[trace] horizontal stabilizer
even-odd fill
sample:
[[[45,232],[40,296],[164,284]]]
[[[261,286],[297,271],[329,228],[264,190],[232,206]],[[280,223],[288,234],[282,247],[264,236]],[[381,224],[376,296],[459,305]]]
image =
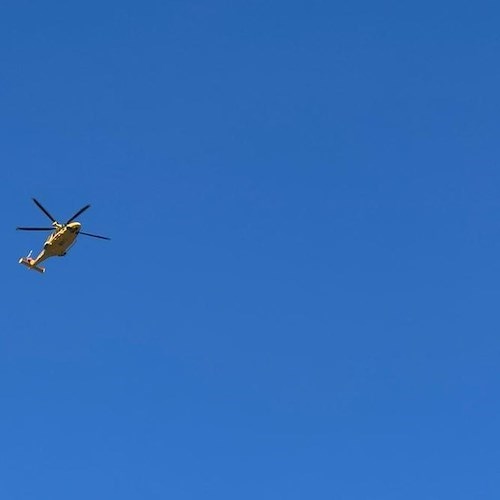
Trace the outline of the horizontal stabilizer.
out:
[[[34,260],[35,259],[27,258],[20,258],[19,263],[24,265],[30,269],[35,270],[41,273],[45,273],[45,268],[43,267],[37,266],[33,264]]]

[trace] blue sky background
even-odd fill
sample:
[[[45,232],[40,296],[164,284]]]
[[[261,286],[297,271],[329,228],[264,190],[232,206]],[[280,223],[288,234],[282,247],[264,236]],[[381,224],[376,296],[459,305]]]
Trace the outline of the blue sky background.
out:
[[[32,2],[5,2],[0,13],[0,112],[2,312],[0,316],[0,495],[6,499],[309,499],[498,499],[500,494],[499,381],[500,172],[498,139],[500,102],[498,2],[286,1]],[[45,275],[30,272],[16,262],[31,249],[38,252],[45,234],[15,232],[16,225],[45,225],[48,221],[30,200],[33,195],[62,221],[88,202],[93,207],[80,218],[85,230],[113,237],[111,243],[81,237],[65,259],[49,259]]]

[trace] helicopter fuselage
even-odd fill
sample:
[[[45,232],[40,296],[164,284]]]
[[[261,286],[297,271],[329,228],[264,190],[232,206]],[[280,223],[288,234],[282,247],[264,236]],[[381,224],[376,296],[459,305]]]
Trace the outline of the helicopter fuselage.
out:
[[[47,239],[43,247],[47,258],[51,256],[63,256],[75,242],[81,227],[81,224],[77,222],[72,222],[70,224],[57,228]]]
[[[81,224],[77,222],[73,222],[66,225],[54,224],[56,228],[54,232],[50,234],[43,246],[42,250],[36,258],[32,259],[30,256],[20,259],[19,262],[29,268],[41,272],[45,272],[45,268],[39,266],[40,263],[53,256],[64,256],[72,245],[74,244],[81,228]]]

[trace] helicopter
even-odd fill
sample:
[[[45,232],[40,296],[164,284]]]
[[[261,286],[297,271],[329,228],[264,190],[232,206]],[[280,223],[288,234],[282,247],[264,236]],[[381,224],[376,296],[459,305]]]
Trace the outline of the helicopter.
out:
[[[27,257],[20,258],[19,263],[24,265],[30,269],[35,270],[41,273],[45,273],[45,268],[38,265],[43,261],[54,256],[65,256],[70,247],[74,244],[78,235],[83,235],[105,240],[110,240],[110,238],[81,231],[81,224],[74,220],[90,207],[90,204],[85,205],[63,224],[59,223],[55,219],[42,205],[36,198],[31,198],[37,206],[52,222],[52,227],[16,227],[16,230],[29,231],[53,231],[46,240],[40,253],[36,258],[31,258],[31,251]]]

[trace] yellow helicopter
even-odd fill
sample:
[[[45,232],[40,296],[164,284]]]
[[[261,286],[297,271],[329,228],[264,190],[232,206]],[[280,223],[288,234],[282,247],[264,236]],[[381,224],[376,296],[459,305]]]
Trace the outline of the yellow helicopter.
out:
[[[50,257],[57,256],[65,256],[70,247],[74,244],[78,235],[83,235],[106,240],[110,240],[110,238],[81,231],[81,224],[73,220],[89,208],[90,204],[86,205],[79,210],[69,219],[63,224],[57,222],[54,218],[41,204],[38,200],[32,198],[34,202],[40,209],[52,222],[52,227],[17,227],[16,230],[31,231],[53,231],[44,243],[43,248],[39,255],[35,259],[31,258],[31,251],[27,257],[20,258],[19,263],[25,265],[30,269],[35,270],[41,273],[45,273],[45,268],[38,265],[43,261]]]

